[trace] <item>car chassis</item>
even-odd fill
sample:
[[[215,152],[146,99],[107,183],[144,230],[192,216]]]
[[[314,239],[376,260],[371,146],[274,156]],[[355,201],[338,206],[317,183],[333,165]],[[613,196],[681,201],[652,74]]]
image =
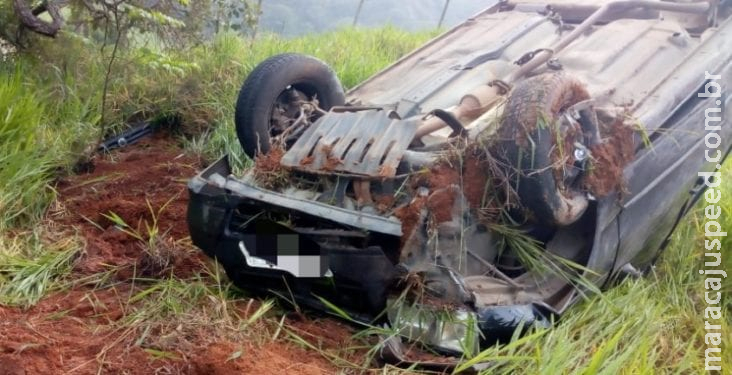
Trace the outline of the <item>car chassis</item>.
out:
[[[411,363],[403,339],[449,355],[470,357],[492,342],[509,339],[518,328],[547,327],[584,294],[610,285],[616,277],[639,274],[653,264],[677,225],[709,183],[696,172],[713,172],[717,166],[704,162],[704,130],[709,108],[719,108],[721,164],[731,150],[730,98],[719,89],[709,96],[710,81],[727,88],[732,82],[732,25],[729,1],[668,2],[639,0],[591,1],[501,1],[426,44],[348,92],[346,105],[323,105],[323,93],[296,82],[279,88],[277,98],[290,97],[285,106],[255,108],[270,115],[269,143],[238,133],[246,152],[257,146],[254,167],[236,176],[225,156],[189,181],[188,222],[193,243],[221,263],[235,284],[247,290],[278,294],[291,302],[332,313],[334,305],[358,322],[388,325],[396,334],[382,339],[381,356],[397,363]],[[423,365],[444,368],[457,362],[429,361]],[[251,90],[245,82],[240,99]]]

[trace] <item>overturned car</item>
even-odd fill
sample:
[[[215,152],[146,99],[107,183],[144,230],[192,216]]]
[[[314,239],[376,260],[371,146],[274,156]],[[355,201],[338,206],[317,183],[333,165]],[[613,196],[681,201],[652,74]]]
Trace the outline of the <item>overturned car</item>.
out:
[[[254,161],[252,168],[235,175],[225,157],[190,180],[188,220],[193,243],[221,263],[235,284],[248,290],[276,293],[308,307],[327,311],[335,305],[357,320],[387,324],[400,335],[382,341],[384,357],[406,363],[402,342],[417,342],[440,353],[472,356],[483,346],[511,336],[518,327],[548,326],[585,293],[607,286],[618,276],[643,273],[654,262],[680,221],[703,191],[732,148],[731,104],[723,89],[732,85],[732,1],[501,1],[416,50],[345,94],[334,72],[320,60],[297,54],[277,55],[261,63],[244,82],[236,106],[236,130],[243,149]],[[705,134],[716,133],[713,151]]]

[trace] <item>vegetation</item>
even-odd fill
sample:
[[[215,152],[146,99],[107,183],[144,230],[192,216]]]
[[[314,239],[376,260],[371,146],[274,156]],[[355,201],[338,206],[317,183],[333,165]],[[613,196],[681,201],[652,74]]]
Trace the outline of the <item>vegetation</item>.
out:
[[[175,125],[187,150],[209,161],[225,153],[242,158],[233,129],[233,106],[237,91],[246,74],[261,60],[278,52],[295,51],[316,55],[334,67],[346,87],[353,86],[435,34],[431,32],[407,34],[391,27],[373,30],[345,29],[326,34],[289,39],[264,34],[253,43],[232,32],[219,33],[211,42],[173,50],[145,40],[128,45],[116,58],[109,76],[111,48],[100,49],[99,42],[71,33],[63,33],[54,40],[36,40],[32,46],[0,66],[0,305],[30,307],[49,293],[84,285],[96,290],[120,287],[105,273],[79,278],[72,274],[72,265],[84,247],[74,234],[48,224],[49,206],[54,202],[56,182],[89,156],[98,140],[139,120],[151,119]],[[656,268],[644,279],[626,280],[604,295],[595,295],[570,310],[555,328],[530,334],[504,346],[496,346],[474,356],[473,361],[493,360],[499,373],[698,373],[704,369],[703,277],[697,273],[703,266],[703,212],[698,209],[685,220]],[[124,318],[114,323],[123,338],[130,334],[153,357],[176,359],[175,348],[165,337],[193,337],[201,328],[213,329],[228,340],[244,340],[260,345],[284,339],[320,354],[337,365],[360,368],[374,365],[353,360],[353,355],[372,345],[363,335],[355,335],[352,345],[336,352],[323,349],[318,340],[285,323],[283,313],[270,302],[254,302],[223,279],[214,265],[191,277],[166,276],[158,279],[131,278],[131,290],[121,296],[125,303]],[[732,164],[724,165],[724,228],[732,228]],[[732,285],[727,278],[723,294],[728,311],[732,306]],[[244,300],[248,314],[240,314],[234,305]],[[136,233],[141,243],[153,243],[152,236]],[[732,257],[726,255],[724,268],[732,270]],[[102,96],[106,96],[106,116],[102,119]],[[725,350],[725,363],[732,363],[732,352]],[[727,237],[721,248],[732,249],[732,241]],[[241,351],[231,353],[233,359],[243,355]],[[728,322],[724,332],[732,332]]]

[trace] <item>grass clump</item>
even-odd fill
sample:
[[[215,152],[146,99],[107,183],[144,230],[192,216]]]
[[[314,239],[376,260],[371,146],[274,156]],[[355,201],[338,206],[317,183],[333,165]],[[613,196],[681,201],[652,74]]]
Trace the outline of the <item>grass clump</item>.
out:
[[[43,241],[40,237],[40,231],[36,230],[25,239],[20,236],[11,239],[5,236],[0,236],[0,300],[0,305],[7,305],[25,307],[32,306],[50,291],[62,289],[66,286],[64,279],[71,271],[73,264],[81,249],[80,244],[72,237],[60,238],[49,245],[49,241]]]
[[[119,337],[134,337],[130,344],[152,350],[174,353],[191,344],[189,340],[194,337],[207,341],[219,339],[242,342],[254,342],[260,345],[274,340],[268,330],[275,321],[270,319],[275,304],[272,300],[258,301],[245,297],[229,282],[223,279],[218,269],[212,269],[201,275],[187,279],[182,279],[172,276],[160,279],[135,278],[136,287],[126,300],[124,317],[117,323],[117,330],[123,332]]]
[[[0,126],[0,231],[18,225],[29,223],[40,218],[44,208],[53,199],[53,192],[48,183],[54,167],[53,158],[43,152],[36,128],[42,124],[43,104],[35,93],[22,85],[19,72],[12,75],[0,74]]]

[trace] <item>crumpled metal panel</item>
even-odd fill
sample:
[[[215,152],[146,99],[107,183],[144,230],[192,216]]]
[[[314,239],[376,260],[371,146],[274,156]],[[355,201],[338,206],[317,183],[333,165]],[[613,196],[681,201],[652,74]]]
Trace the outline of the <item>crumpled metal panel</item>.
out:
[[[480,333],[478,332],[479,322],[474,312],[464,309],[458,309],[454,310],[397,300],[390,300],[387,304],[387,315],[392,326],[399,334],[411,341],[417,341],[445,351],[456,353],[462,353],[468,356],[476,355],[479,351],[479,345]]]
[[[287,207],[293,210],[354,227],[395,236],[402,236],[401,222],[393,217],[387,218],[362,212],[350,210],[307,199],[300,199],[251,185],[232,176],[225,177],[215,172],[207,178],[207,182],[212,185],[226,190],[237,196],[258,201],[262,203],[280,207]]]
[[[387,111],[377,110],[368,110],[364,111],[339,113],[333,112],[327,113],[309,128],[305,132],[280,160],[283,166],[311,173],[329,173],[338,172],[363,176],[380,177],[393,177],[405,151],[413,138],[419,121],[391,119]]]

